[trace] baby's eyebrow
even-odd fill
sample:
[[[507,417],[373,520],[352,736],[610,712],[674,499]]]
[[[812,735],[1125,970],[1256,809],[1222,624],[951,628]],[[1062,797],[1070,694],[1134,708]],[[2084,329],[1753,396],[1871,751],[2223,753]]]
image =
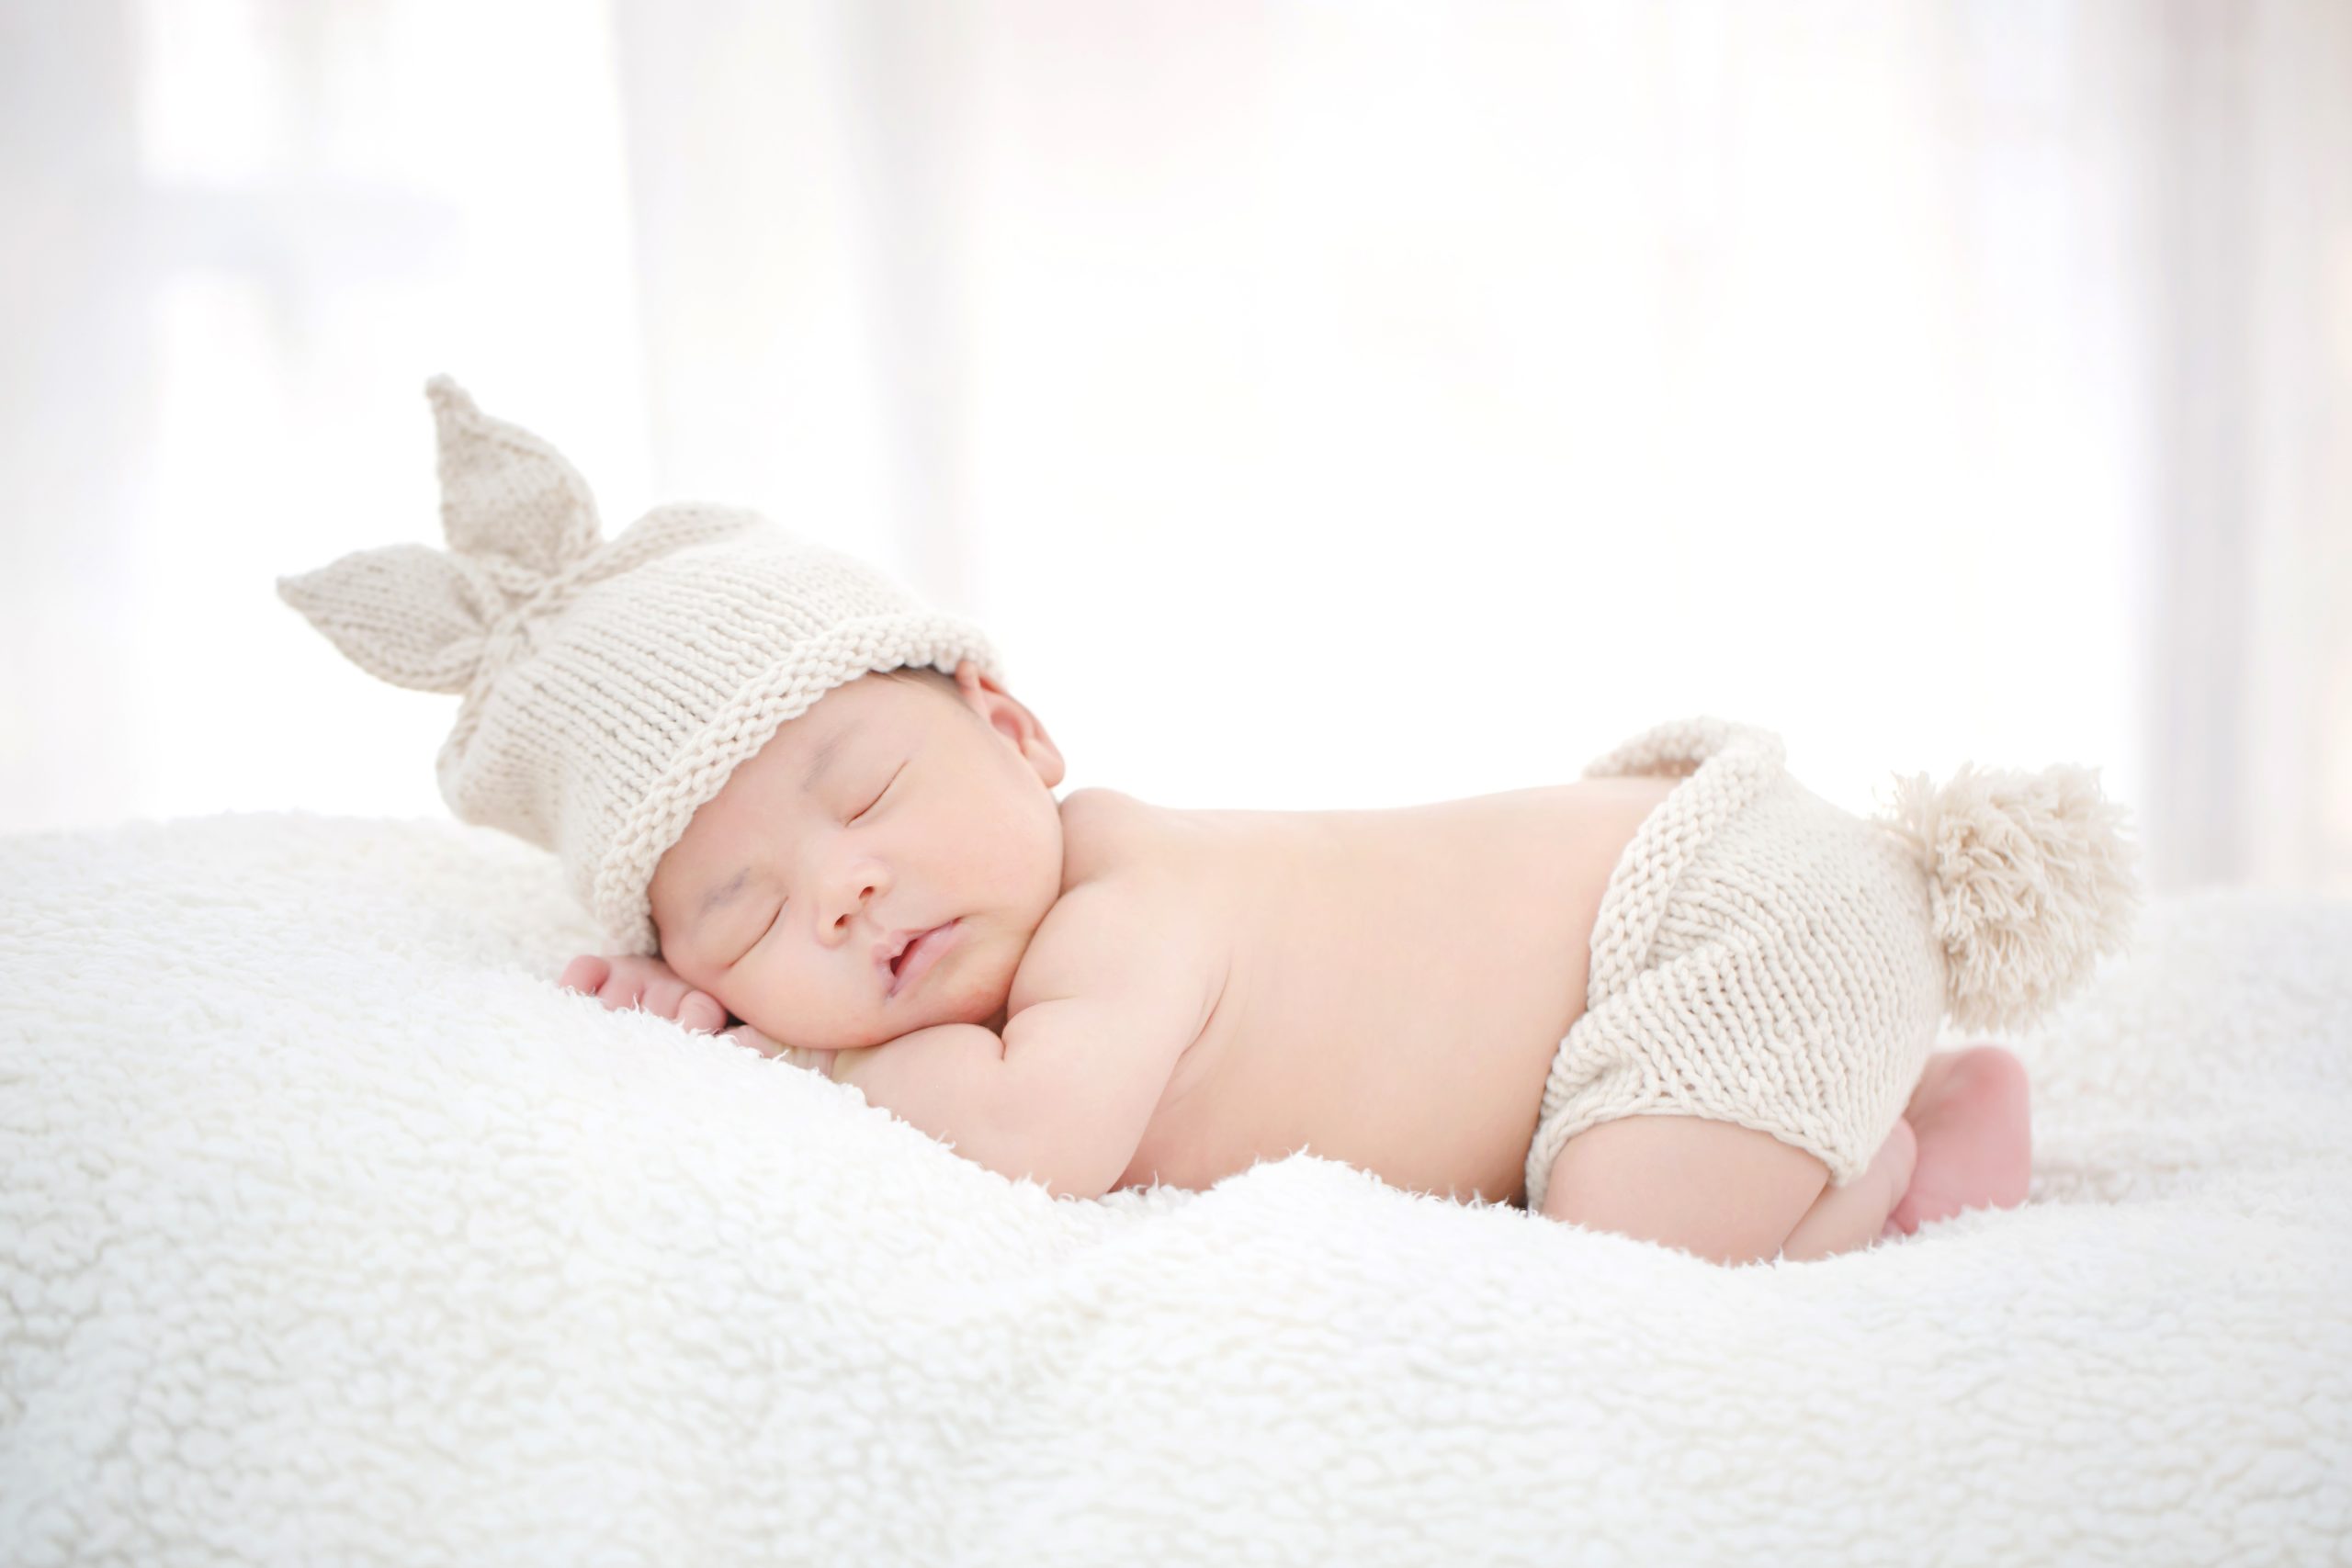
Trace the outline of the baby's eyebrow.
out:
[[[800,788],[804,795],[813,792],[823,775],[832,763],[842,742],[854,729],[854,726],[845,725],[837,729],[821,743],[813,754],[812,762]]]

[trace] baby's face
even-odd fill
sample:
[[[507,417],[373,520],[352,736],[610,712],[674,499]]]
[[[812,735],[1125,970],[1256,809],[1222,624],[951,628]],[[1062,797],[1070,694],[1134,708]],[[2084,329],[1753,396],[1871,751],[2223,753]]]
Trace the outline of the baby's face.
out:
[[[719,998],[737,1017],[786,1046],[827,1050],[878,1045],[918,1028],[956,1021],[1001,1026],[1007,996],[1030,939],[1059,895],[1063,864],[1059,807],[1051,792],[1064,775],[1061,755],[1028,710],[967,660],[956,671],[956,691],[866,675],[829,692],[734,772],[658,864],[649,892],[663,958],[683,979]],[[909,937],[953,921],[956,928],[928,969],[895,991],[888,958]]]

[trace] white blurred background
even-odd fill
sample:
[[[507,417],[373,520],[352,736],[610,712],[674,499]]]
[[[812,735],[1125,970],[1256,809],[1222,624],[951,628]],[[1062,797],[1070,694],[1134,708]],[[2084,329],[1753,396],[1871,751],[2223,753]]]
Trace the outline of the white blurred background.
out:
[[[374,682],[275,597],[273,578],[399,539],[441,544],[424,378],[438,370],[560,447],[595,487],[607,536],[661,500],[743,502],[879,563],[928,599],[988,625],[1073,773],[1171,807],[1392,806],[1557,781],[1655,720],[1712,711],[1780,729],[1800,778],[1861,812],[1893,772],[2085,761],[2131,809],[2159,892],[2219,882],[2352,894],[2352,6],[2335,1],[1557,5],[690,3],[673,0],[0,0],[0,831],[238,809],[442,816],[432,760],[458,702]]]

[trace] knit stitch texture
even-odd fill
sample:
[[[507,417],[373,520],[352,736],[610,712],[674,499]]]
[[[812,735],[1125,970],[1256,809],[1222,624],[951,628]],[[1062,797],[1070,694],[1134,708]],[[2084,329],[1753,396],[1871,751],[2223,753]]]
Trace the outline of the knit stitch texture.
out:
[[[539,436],[486,415],[446,376],[427,383],[436,422],[446,552],[412,542],[355,552],[308,574],[277,579],[278,592],[356,663],[388,682],[464,697],[436,767],[442,795],[460,820],[503,830],[559,855],[571,887],[616,951],[647,955],[659,950],[647,895],[656,864],[734,770],[830,690],[868,672],[923,664],[952,672],[967,658],[1001,684],[1003,663],[978,626],[928,608],[880,570],[738,509],[689,503],[655,508],[609,543],[601,541],[593,500],[578,471]]]
[[[1636,829],[1607,883],[1592,935],[1587,1007],[1555,1054],[1526,1166],[1526,1206],[1541,1209],[1553,1163],[1568,1139],[1589,1125],[1633,1114],[1685,1114],[1755,1128],[1822,1158],[1838,1187],[1862,1173],[1903,1111],[1948,1010],[1977,1023],[2024,1023],[2073,991],[2100,955],[2122,949],[2138,892],[2112,812],[2079,768],[2023,774],[1969,771],[1939,793],[1918,780],[1902,785],[1897,814],[1883,820],[1855,818],[1806,789],[1787,773],[1781,739],[1757,727],[1705,716],[1657,726],[1589,765],[1586,777],[1651,775],[1683,778]],[[2017,888],[2004,918],[1966,921],[1952,911],[1984,907],[1986,887]]]

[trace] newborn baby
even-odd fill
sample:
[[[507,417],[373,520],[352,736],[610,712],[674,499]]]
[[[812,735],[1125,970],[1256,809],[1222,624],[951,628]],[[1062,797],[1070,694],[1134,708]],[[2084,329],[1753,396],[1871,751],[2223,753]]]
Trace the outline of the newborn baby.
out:
[[[1352,1164],[1403,1190],[1509,1204],[1726,1261],[1826,1257],[1973,1208],[2021,1202],[2030,1179],[2027,1090],[2018,1060],[1996,1044],[1936,1053],[1938,1025],[2014,1027],[2052,1003],[2120,941],[2132,890],[2124,847],[2085,769],[1905,782],[1892,819],[1862,821],[1797,784],[1771,732],[1710,717],[1657,725],[1563,784],[1409,808],[1323,812],[1184,811],[1099,787],[1056,798],[1065,762],[980,627],[929,608],[869,565],[737,508],[670,505],[605,541],[585,481],[552,447],[434,380],[447,552],[409,542],[355,553],[277,587],[345,655],[387,682],[464,697],[437,770],[456,815],[550,850],[611,952],[572,962],[562,985],[713,1032],[842,1082],[988,1168],[1080,1198],[1155,1181],[1193,1190],[1298,1150]]]
[[[714,1031],[826,1073],[989,1168],[1081,1197],[1156,1181],[1193,1190],[1302,1148],[1359,1167],[1402,1189],[1515,1203],[1554,1054],[1583,1012],[1595,912],[1622,852],[1678,778],[1602,778],[1404,809],[1321,812],[1180,811],[1101,787],[1054,797],[1065,761],[1035,714],[966,660],[951,679],[933,669],[868,674],[831,691],[740,766],[657,865],[650,895],[663,958],[581,957],[563,973],[563,985]],[[1931,1057],[1903,1114],[1859,1180],[1831,1188],[1824,1161],[1750,1127],[1666,1114],[1607,1121],[1568,1141],[1541,1205],[1546,1215],[1672,1244],[1718,1260],[1824,1257],[1974,1207],[2020,1203],[2030,1168],[2026,1082],[2015,1055],[1988,1044]]]

